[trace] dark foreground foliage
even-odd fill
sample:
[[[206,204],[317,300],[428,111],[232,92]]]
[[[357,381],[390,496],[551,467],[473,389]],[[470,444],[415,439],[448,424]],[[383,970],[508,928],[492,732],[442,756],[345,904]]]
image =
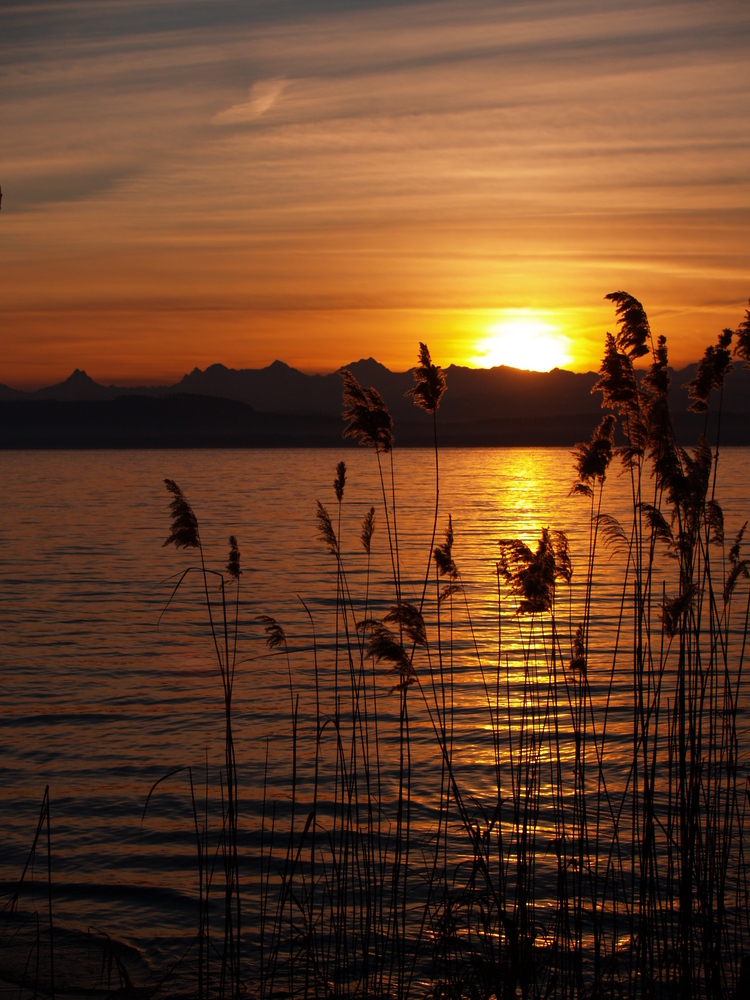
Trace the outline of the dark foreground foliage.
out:
[[[643,305],[626,292],[613,293],[618,333],[608,334],[597,389],[607,412],[591,439],[574,450],[572,492],[588,509],[589,549],[575,568],[564,532],[543,525],[537,542],[500,538],[497,552],[497,648],[492,660],[472,640],[474,625],[450,514],[439,542],[438,412],[446,378],[421,344],[413,401],[432,418],[436,469],[434,527],[418,601],[402,599],[391,418],[379,395],[344,372],[345,432],[371,448],[380,473],[382,516],[370,507],[358,532],[367,563],[363,593],[353,594],[340,540],[347,471],[342,461],[334,472],[335,513],[318,501],[316,525],[336,580],[335,636],[312,652],[314,704],[299,704],[284,627],[270,616],[258,620],[270,651],[285,659],[289,687],[292,766],[287,790],[266,790],[261,818],[239,817],[231,704],[241,577],[239,542],[232,536],[225,573],[207,570],[195,514],[177,485],[167,480],[173,520],[168,542],[198,550],[200,575],[224,697],[226,742],[221,839],[213,846],[194,806],[200,907],[193,959],[197,997],[219,996],[552,998],[557,997],[729,998],[748,996],[750,910],[745,853],[748,770],[743,673],[750,603],[743,525],[727,526],[716,490],[720,436],[688,451],[678,445],[673,429],[666,341],[654,341]],[[707,350],[689,390],[694,412],[721,411],[722,391],[735,354],[746,361],[749,312],[736,333],[725,329]],[[484,704],[484,764],[462,759],[461,708],[467,670],[476,678]],[[621,570],[621,604],[615,621],[596,620],[602,557]],[[255,885],[239,886],[238,823],[260,823]],[[377,533],[386,539],[393,588],[387,606],[370,591],[369,563]],[[617,520],[607,509],[606,482],[617,465],[630,483],[631,513]],[[222,928],[208,927],[209,892],[223,896]],[[241,921],[243,894],[258,905],[251,927]],[[419,769],[426,753],[432,762],[428,802]],[[430,833],[414,818],[418,809],[430,813]],[[612,697],[628,678],[628,704]],[[646,375],[635,372],[634,361],[651,359]],[[428,730],[432,747],[413,745]],[[617,426],[626,444],[614,447]]]

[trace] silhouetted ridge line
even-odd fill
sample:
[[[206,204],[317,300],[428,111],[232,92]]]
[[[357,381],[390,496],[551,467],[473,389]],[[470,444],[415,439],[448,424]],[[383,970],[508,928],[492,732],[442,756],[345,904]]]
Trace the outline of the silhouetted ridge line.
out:
[[[0,404],[3,408],[0,447],[106,447],[189,446],[234,447],[341,446],[340,402],[341,370],[327,375],[308,375],[277,361],[263,369],[232,369],[220,364],[193,370],[173,386],[135,387],[102,386],[78,368],[64,381],[29,394],[0,384]],[[444,371],[451,389],[441,403],[441,441],[447,446],[539,445],[572,447],[579,439],[589,437],[601,419],[601,397],[591,391],[598,378],[596,373],[575,373],[557,368],[545,374],[508,368],[476,369],[453,365]],[[355,361],[346,368],[360,383],[375,387],[393,418],[399,446],[430,446],[432,432],[419,420],[408,392],[414,384],[414,370],[394,373],[372,358]],[[750,371],[737,366],[724,387],[724,439],[727,444],[750,444]],[[696,381],[698,364],[679,371],[669,370],[672,388],[670,395],[678,439],[687,444],[696,441],[704,423],[699,414],[689,413],[689,386]],[[79,407],[84,403],[101,407],[84,417]]]

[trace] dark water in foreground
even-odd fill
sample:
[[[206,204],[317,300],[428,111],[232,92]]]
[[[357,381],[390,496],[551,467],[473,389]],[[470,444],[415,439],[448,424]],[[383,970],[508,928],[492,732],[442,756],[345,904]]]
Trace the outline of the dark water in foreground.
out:
[[[1,454],[3,504],[0,525],[0,703],[0,879],[7,894],[19,877],[33,840],[44,789],[49,783],[54,919],[67,944],[69,964],[81,968],[89,928],[120,943],[133,981],[152,981],[178,959],[195,928],[197,891],[189,784],[184,772],[158,786],[142,819],[150,786],[172,769],[191,764],[201,782],[207,760],[213,789],[224,760],[221,690],[197,579],[189,578],[164,614],[179,572],[196,561],[190,554],[162,547],[169,525],[164,476],[179,482],[199,518],[204,549],[212,567],[224,568],[228,534],[237,535],[243,561],[237,677],[234,702],[240,797],[241,876],[249,886],[258,863],[263,771],[268,746],[271,787],[282,811],[289,798],[290,708],[286,659],[269,655],[256,616],[272,614],[288,632],[294,689],[300,698],[300,718],[313,712],[311,627],[300,597],[312,612],[328,711],[332,711],[336,587],[334,562],[316,533],[315,500],[321,500],[336,518],[332,485],[339,454],[334,451],[33,452]],[[573,476],[570,454],[556,449],[455,450],[441,453],[439,542],[450,512],[455,532],[454,557],[461,571],[483,663],[497,663],[497,538],[517,536],[533,546],[543,526],[567,531],[575,567],[570,601],[579,602],[588,540],[588,506],[568,495]],[[354,599],[362,602],[367,584],[372,608],[383,610],[392,602],[391,570],[375,456],[365,451],[347,452],[348,478],[342,511],[341,544]],[[419,600],[430,547],[434,497],[434,460],[430,451],[404,450],[395,454],[396,502],[404,597]],[[458,723],[456,751],[468,791],[477,798],[492,791],[492,755],[483,692],[469,631],[461,626],[455,636]],[[429,834],[434,823],[432,791],[438,762],[428,721],[415,712],[413,824],[420,836]],[[718,484],[729,538],[750,514],[750,451],[723,450]],[[621,600],[621,560],[602,549],[595,596],[603,665]],[[612,732],[629,720],[632,691],[628,677],[614,677]],[[614,515],[627,512],[629,483],[613,469],[605,490],[605,509]],[[361,519],[372,503],[377,513],[370,578],[358,538]],[[46,905],[46,852],[36,857],[34,895],[22,901],[28,912]],[[521,640],[508,606],[504,649],[513,651]],[[61,948],[59,976],[72,975]],[[739,744],[748,751],[745,715]],[[383,690],[393,683],[383,668]],[[428,628],[436,623],[427,603]]]

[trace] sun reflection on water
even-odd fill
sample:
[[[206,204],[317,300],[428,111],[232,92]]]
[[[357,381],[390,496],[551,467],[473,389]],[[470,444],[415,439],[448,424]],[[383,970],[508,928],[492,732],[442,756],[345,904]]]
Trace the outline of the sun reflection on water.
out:
[[[153,453],[7,457],[6,530],[0,540],[0,565],[7,594],[1,617],[14,684],[6,688],[6,852],[0,874],[10,879],[24,861],[38,810],[36,788],[48,780],[54,789],[58,820],[57,856],[62,873],[98,888],[117,876],[149,889],[170,883],[187,907],[195,887],[185,773],[159,787],[142,828],[141,813],[149,787],[176,765],[219,768],[221,757],[221,704],[206,645],[211,640],[189,590],[182,591],[156,628],[185,556],[162,548],[166,515],[159,478],[168,472],[181,482],[197,510],[207,551],[224,556],[227,532],[235,531],[249,557],[241,615],[242,648],[235,693],[243,825],[248,858],[256,848],[266,746],[270,746],[269,779],[286,805],[291,747],[286,665],[257,647],[256,615],[269,612],[282,621],[289,637],[295,690],[300,699],[298,794],[301,808],[309,812],[316,741],[312,631],[296,596],[300,592],[310,605],[320,642],[323,712],[333,716],[330,636],[336,627],[335,576],[315,533],[314,497],[329,498],[337,452]],[[542,805],[554,794],[554,762],[569,776],[574,753],[569,706],[562,696],[555,735],[542,711],[564,674],[583,599],[589,510],[583,498],[569,497],[573,462],[567,449],[451,449],[442,454],[438,540],[451,512],[455,534],[454,555],[465,591],[440,606],[443,648],[451,679],[456,779],[469,798],[490,817],[498,796],[497,767],[502,768],[501,796],[512,794],[510,770],[523,764],[532,797],[543,803],[534,816],[540,876],[555,870],[554,815]],[[517,615],[513,597],[497,585],[498,538],[519,538],[534,551],[544,527],[568,533],[574,561],[573,580],[556,594],[557,638],[554,660],[550,620]],[[382,518],[374,536],[371,568],[358,541],[361,520],[381,489],[370,453],[347,452],[348,475],[340,536],[354,601],[361,601],[368,581],[375,614],[383,614],[392,593],[387,538]],[[419,602],[432,530],[433,469],[429,452],[409,451],[396,456],[401,577],[405,599]],[[606,692],[612,661],[609,643],[621,600],[621,560],[605,550],[596,568],[598,631],[593,630],[587,679],[594,704]],[[413,692],[413,828],[426,842],[435,833],[435,782],[442,762],[423,706]],[[614,677],[605,748],[612,790],[624,787],[629,775],[623,740],[632,737],[632,691],[626,676]],[[145,918],[140,904],[108,903],[113,926],[142,942],[144,920],[160,925],[170,948],[178,948],[185,921],[155,900]],[[722,484],[727,531],[734,533],[746,516],[750,456],[743,452],[725,458],[732,475]],[[399,698],[386,695],[393,678],[378,668],[383,713],[379,732],[384,758],[396,759]],[[621,516],[628,503],[628,482],[613,473],[607,484],[606,511]],[[424,608],[433,656],[438,628],[434,588]],[[388,804],[396,797],[398,770],[383,769],[383,794]],[[90,906],[89,898],[70,897],[71,920]],[[421,651],[414,665],[425,685],[431,668]],[[327,763],[335,774],[335,743],[326,743]],[[456,852],[470,850],[457,831]],[[466,605],[471,609],[473,633],[466,626]],[[586,762],[596,771],[593,743]]]

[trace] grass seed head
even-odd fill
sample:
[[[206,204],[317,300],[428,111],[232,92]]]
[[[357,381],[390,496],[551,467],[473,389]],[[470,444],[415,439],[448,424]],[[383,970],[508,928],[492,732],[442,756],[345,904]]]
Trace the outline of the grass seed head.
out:
[[[697,591],[696,584],[691,584],[678,597],[665,599],[662,608],[662,619],[665,632],[671,640],[679,631],[683,622],[693,606]]]
[[[620,413],[628,416],[634,411],[637,399],[637,384],[631,359],[624,353],[619,351],[615,337],[609,331],[606,336],[604,353],[599,371],[600,378],[591,389],[592,393],[600,391],[603,397],[602,406],[613,409]]]
[[[371,554],[371,542],[374,531],[375,523],[375,508],[371,507],[369,511],[364,516],[362,524],[361,539],[363,547],[368,556]]]
[[[736,332],[737,340],[734,350],[735,355],[743,359],[745,363],[743,367],[750,368],[750,309],[748,309]]]
[[[612,414],[608,414],[602,420],[592,436],[590,442],[577,444],[573,452],[576,470],[578,474],[578,485],[587,486],[596,481],[601,485],[605,480],[607,471],[613,455],[613,442],[615,419]]]
[[[401,675],[402,679],[415,676],[415,672],[412,664],[401,643],[393,632],[383,622],[373,621],[369,623],[370,641],[368,649],[368,655],[373,657],[376,662],[386,661],[390,663],[394,671]]]
[[[605,298],[615,303],[619,329],[617,337],[618,348],[634,360],[647,354],[649,349],[648,344],[651,340],[651,331],[646,313],[641,303],[627,292],[618,291],[607,294]]]
[[[373,387],[363,388],[353,374],[348,369],[341,372],[344,383],[343,400],[344,408],[342,418],[347,422],[343,433],[344,437],[356,437],[361,445],[372,447],[381,452],[389,453],[393,448],[392,419],[380,394]]]
[[[572,655],[569,665],[571,670],[575,672],[579,672],[585,675],[587,667],[586,654],[585,629],[583,624],[579,624],[574,637],[572,645]]]
[[[229,538],[229,550],[228,561],[226,567],[227,572],[233,579],[238,580],[242,572],[240,565],[240,552],[236,537],[232,534]]]
[[[544,528],[535,553],[519,539],[503,539],[499,541],[501,557],[497,567],[499,575],[509,584],[512,593],[519,598],[518,614],[528,614],[551,611],[553,605],[556,581],[561,580],[569,584],[572,577],[572,568],[567,537],[564,532]]]
[[[344,490],[346,479],[346,466],[344,461],[340,461],[337,466],[336,473],[336,477],[333,484],[335,494],[338,502],[341,503],[343,498]]]
[[[449,514],[444,543],[435,547],[433,557],[440,576],[445,576],[451,581],[456,581],[459,577],[459,572],[452,556],[452,548],[454,540],[454,535],[452,525],[452,516]]]
[[[427,640],[426,628],[423,616],[417,607],[406,602],[402,602],[397,605],[393,606],[383,620],[389,624],[398,624],[409,637],[412,642],[418,645],[426,646]]]
[[[319,536],[326,544],[331,554],[337,556],[338,554],[338,543],[331,519],[325,507],[317,500],[317,512],[316,516],[319,532]]]
[[[172,521],[170,533],[163,545],[174,544],[176,548],[200,548],[200,540],[197,519],[190,505],[178,485],[172,479],[165,479],[164,482],[167,490],[172,496],[170,507]]]
[[[405,393],[412,396],[416,405],[430,413],[435,413],[447,386],[445,376],[441,368],[432,362],[429,350],[426,344],[420,342],[419,364],[414,370],[414,377],[415,385]]]
[[[261,615],[255,619],[263,625],[266,633],[266,643],[269,649],[284,647],[286,644],[286,638],[284,630],[277,620],[270,616],[266,615]]]
[[[719,391],[723,389],[725,378],[733,369],[729,347],[735,332],[730,329],[724,329],[720,335],[715,346],[711,345],[705,350],[704,355],[699,364],[695,377],[687,383],[689,397],[692,401],[688,409],[693,412],[702,413],[707,412],[710,394],[713,388]]]

